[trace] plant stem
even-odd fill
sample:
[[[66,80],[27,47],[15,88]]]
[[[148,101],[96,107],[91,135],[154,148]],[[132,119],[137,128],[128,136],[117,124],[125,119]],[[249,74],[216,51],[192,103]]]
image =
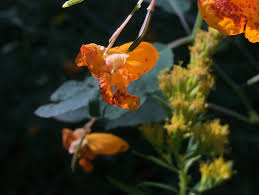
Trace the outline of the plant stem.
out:
[[[246,108],[249,114],[249,119],[250,123],[254,124],[259,123],[259,117],[257,113],[253,108],[248,98],[243,90],[221,69],[218,65],[214,64],[215,69],[222,78],[233,90],[239,97],[241,101]]]
[[[208,103],[208,107],[219,112],[221,112],[227,115],[235,118],[241,121],[251,124],[251,122],[249,118],[236,112],[218,105],[212,103]]]
[[[123,30],[130,20],[135,13],[135,12],[139,10],[143,1],[144,0],[139,0],[135,7],[134,8],[125,20],[121,25],[113,34],[109,40],[109,44],[106,49],[104,53],[106,54],[108,53],[110,49],[113,45],[121,32]]]
[[[169,43],[168,46],[169,48],[173,49],[180,46],[190,43],[194,41],[196,36],[198,32],[201,27],[202,23],[202,18],[200,14],[200,12],[198,12],[196,18],[196,19],[192,32],[192,34],[188,36],[178,39]]]
[[[180,187],[179,195],[186,195],[187,193],[187,184],[188,178],[186,177],[188,177],[186,173],[182,170],[179,172],[179,181],[180,179],[179,184],[179,189]]]
[[[202,18],[200,12],[198,11],[196,18],[196,19],[192,33],[193,37],[194,38],[195,38],[197,34],[201,27],[203,19],[202,21]]]
[[[167,0],[172,8],[175,12],[177,16],[178,16],[183,27],[188,35],[191,34],[191,30],[184,16],[181,11],[177,6],[174,1],[175,0]]]

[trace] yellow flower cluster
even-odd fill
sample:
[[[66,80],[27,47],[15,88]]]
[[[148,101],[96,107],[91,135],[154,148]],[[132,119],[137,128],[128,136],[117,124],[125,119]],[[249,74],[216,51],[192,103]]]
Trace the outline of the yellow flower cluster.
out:
[[[206,189],[206,190],[217,185],[221,183],[225,180],[230,179],[234,173],[234,172],[232,169],[232,162],[230,161],[224,161],[223,157],[220,157],[215,159],[211,162],[204,162],[200,164],[201,180],[200,192]]]
[[[227,137],[229,133],[229,130],[228,125],[221,125],[219,119],[214,119],[216,120],[206,122],[193,128],[194,137],[202,142],[201,143],[201,149],[204,153],[208,153],[212,155],[221,154],[221,155],[225,153],[226,151],[226,146],[228,143],[228,139]]]
[[[200,31],[197,36],[194,45],[190,49],[191,53],[191,57],[190,64],[185,68],[179,65],[175,65],[172,71],[166,70],[160,75],[159,80],[159,85],[165,96],[168,100],[171,105],[174,109],[174,114],[172,118],[168,120],[167,124],[165,126],[169,133],[175,132],[179,130],[185,131],[194,125],[197,120],[198,115],[206,110],[207,105],[205,101],[210,91],[214,85],[214,77],[210,73],[210,69],[212,62],[210,58],[218,44],[223,37],[219,32],[210,28],[208,32],[204,31]]]

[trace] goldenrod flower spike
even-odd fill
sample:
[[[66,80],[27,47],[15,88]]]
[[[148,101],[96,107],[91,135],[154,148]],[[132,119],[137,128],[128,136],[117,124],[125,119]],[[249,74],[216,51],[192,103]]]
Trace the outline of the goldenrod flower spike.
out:
[[[102,55],[105,49],[102,45],[101,47],[95,44],[88,44],[82,46],[78,55],[75,61],[78,66],[88,66],[88,69],[91,71],[92,75],[98,79],[101,93],[103,99],[107,104],[111,104],[117,106],[130,110],[134,110],[138,109],[140,102],[139,97],[129,94],[126,87],[133,81],[139,79],[141,75],[151,70],[154,66],[157,60],[159,55],[156,49],[150,44],[146,42],[142,42],[134,51],[127,53],[126,52],[132,42],[130,42],[118,47],[111,48],[108,55]]]
[[[256,43],[254,42],[259,42],[259,0],[198,0],[198,6],[201,14],[203,18],[211,27],[215,28],[223,34],[226,35],[236,35],[241,33],[245,33],[246,38],[251,42]]]

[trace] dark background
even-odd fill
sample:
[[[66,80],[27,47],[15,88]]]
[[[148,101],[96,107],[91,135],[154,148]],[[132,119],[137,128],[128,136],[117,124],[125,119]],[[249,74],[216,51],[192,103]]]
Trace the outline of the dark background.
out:
[[[83,3],[66,9],[60,8],[65,1],[57,0],[1,0],[0,7],[0,28],[1,102],[0,148],[1,164],[0,174],[2,179],[0,193],[6,195],[24,194],[28,195],[41,194],[47,195],[56,194],[105,194],[123,193],[119,191],[106,180],[107,175],[129,184],[134,185],[142,181],[153,181],[166,182],[177,186],[177,178],[166,170],[133,155],[132,150],[140,151],[144,153],[155,154],[151,147],[139,134],[138,130],[133,128],[125,128],[111,131],[127,140],[131,146],[131,151],[112,157],[98,157],[95,161],[95,171],[91,174],[87,174],[79,169],[73,174],[70,168],[71,156],[62,148],[61,137],[61,129],[65,127],[76,128],[85,123],[73,124],[62,123],[52,119],[45,119],[37,117],[34,113],[35,109],[41,105],[47,103],[51,93],[65,81],[71,79],[82,79],[86,71],[78,68],[74,65],[74,60],[82,44],[92,42],[106,46],[109,38],[134,6],[136,1],[130,0],[87,0]],[[234,167],[237,172],[232,179],[207,194],[229,194],[252,195],[256,194],[259,183],[259,128],[215,112],[210,110],[210,117],[220,117],[225,123],[229,123],[231,131],[230,140],[231,150],[226,158],[234,160]],[[226,39],[215,56],[215,62],[235,81],[242,87],[249,78],[259,73],[259,49],[258,44],[251,44],[241,35]],[[151,26],[145,40],[166,43],[186,35],[176,16],[157,8],[153,16]],[[217,77],[217,86],[210,96],[209,101],[224,106],[245,114],[246,111],[237,96],[221,78],[215,73]],[[134,40],[144,18],[147,4],[143,4],[143,8],[138,12],[123,32],[115,44],[120,44]],[[244,87],[255,109],[259,112],[259,88],[256,84],[249,87]],[[188,62],[188,48],[186,46],[175,49],[175,62],[181,60]],[[194,22],[197,8],[194,0],[192,8],[185,14],[188,22],[192,27]],[[165,191],[152,189],[149,194],[170,194]],[[102,124],[96,123],[93,128],[102,131]]]

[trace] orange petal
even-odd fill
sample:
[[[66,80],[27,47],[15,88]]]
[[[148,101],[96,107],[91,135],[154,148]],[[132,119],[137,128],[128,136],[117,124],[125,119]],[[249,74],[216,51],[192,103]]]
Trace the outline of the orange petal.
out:
[[[126,88],[122,89],[117,89],[114,93],[112,97],[111,102],[114,105],[116,105],[121,107],[125,109],[132,110],[137,110],[139,106],[140,102],[140,99],[136,96],[129,94],[128,93]]]
[[[226,35],[234,35],[239,34],[244,32],[244,29],[246,21],[246,17],[244,14],[243,8],[239,6],[241,5],[240,4],[244,2],[244,0],[198,0],[198,6],[201,14],[203,18],[211,27],[215,28],[223,34]]]
[[[105,62],[98,46],[97,45],[92,43],[93,44],[82,45],[80,49],[80,51],[77,57],[76,58],[75,63],[79,66],[88,66],[88,68],[91,72],[93,76],[97,77],[101,76],[104,71],[103,69],[104,67]]]
[[[201,14],[203,18],[211,27],[215,28],[225,35],[234,35],[242,33],[245,31],[246,37],[252,42],[259,42],[259,0],[198,0],[198,6]]]
[[[258,42],[259,42],[259,0],[254,0],[254,4],[252,6],[251,4],[251,9],[250,18],[248,20],[245,31],[245,35],[248,40],[253,43]],[[252,0],[251,1],[252,3]]]
[[[65,128],[62,130],[62,137],[63,147],[67,150],[68,150],[72,142],[77,139],[73,133],[73,131],[69,129]]]
[[[120,152],[124,152],[128,150],[129,146],[127,142],[120,138],[114,135],[106,133],[92,133],[86,136],[87,144],[90,150],[97,155],[111,155],[116,154]]]
[[[140,102],[139,98],[136,96],[129,94],[122,80],[121,82],[120,79],[121,81],[120,77],[116,79],[116,77],[114,78],[109,74],[106,73],[104,78],[99,78],[100,91],[104,101],[109,104],[113,104],[112,105],[121,107],[125,109],[132,110],[137,110],[139,106]],[[112,86],[114,86],[114,88],[117,88],[115,92],[113,93],[112,94],[113,88]]]
[[[123,81],[126,86],[131,82],[140,78],[142,74],[151,70],[154,66],[159,56],[158,52],[152,44],[146,42],[142,42],[136,49],[131,52],[127,53],[129,56],[126,61],[125,65],[116,72],[114,73],[114,77],[116,77],[120,76],[123,80]],[[110,54],[117,53],[125,53],[131,44],[133,42],[130,42],[118,47],[113,48],[110,50]]]
[[[89,173],[93,171],[94,169],[93,165],[92,164],[89,160],[82,158],[84,159],[80,159],[79,162],[80,166],[82,167],[85,172]]]

